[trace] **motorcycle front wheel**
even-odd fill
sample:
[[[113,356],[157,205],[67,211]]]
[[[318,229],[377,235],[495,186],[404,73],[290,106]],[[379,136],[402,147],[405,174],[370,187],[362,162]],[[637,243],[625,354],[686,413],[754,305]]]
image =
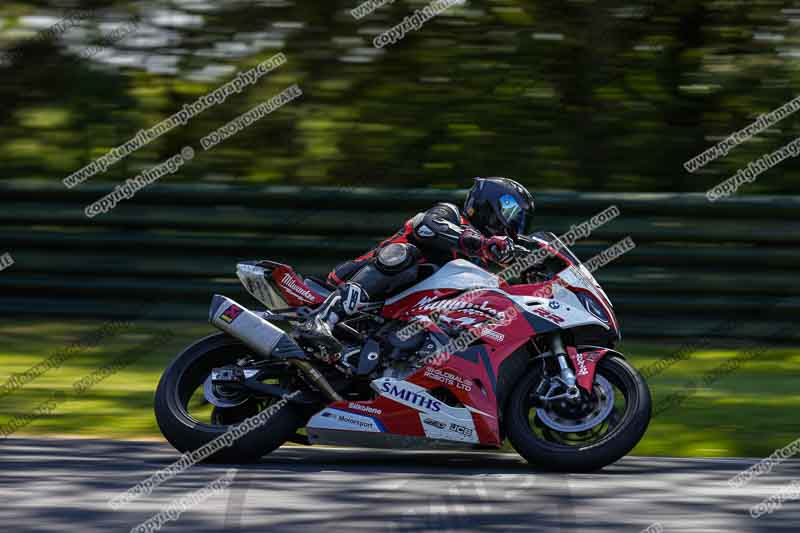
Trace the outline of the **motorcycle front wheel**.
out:
[[[613,463],[631,451],[644,435],[651,417],[651,396],[647,385],[642,376],[625,360],[616,356],[608,356],[599,362],[592,393],[582,390],[579,402],[560,400],[542,402],[537,391],[542,380],[541,370],[530,370],[516,385],[509,399],[505,413],[507,434],[514,449],[529,462],[548,470],[567,472],[584,472],[597,470]]]

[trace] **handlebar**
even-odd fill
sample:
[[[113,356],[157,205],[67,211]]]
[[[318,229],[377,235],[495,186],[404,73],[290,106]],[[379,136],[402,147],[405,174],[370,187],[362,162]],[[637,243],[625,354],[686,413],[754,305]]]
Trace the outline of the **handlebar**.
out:
[[[514,248],[513,249],[515,255],[528,255],[532,253],[531,250],[530,250],[523,246],[513,243]]]

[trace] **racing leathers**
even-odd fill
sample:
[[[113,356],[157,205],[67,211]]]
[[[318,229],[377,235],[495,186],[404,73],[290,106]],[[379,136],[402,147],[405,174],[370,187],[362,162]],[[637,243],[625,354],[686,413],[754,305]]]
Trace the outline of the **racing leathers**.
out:
[[[328,283],[338,287],[309,319],[297,329],[300,339],[315,347],[323,359],[332,362],[340,357],[342,347],[332,334],[332,329],[341,317],[353,314],[371,300],[383,299],[392,292],[416,282],[418,274],[416,266],[423,263],[440,266],[449,261],[461,257],[479,261],[483,264],[492,263],[506,264],[513,260],[513,242],[509,236],[485,236],[471,226],[455,205],[448,203],[440,203],[408,220],[399,231],[362,256],[338,265],[328,276]]]

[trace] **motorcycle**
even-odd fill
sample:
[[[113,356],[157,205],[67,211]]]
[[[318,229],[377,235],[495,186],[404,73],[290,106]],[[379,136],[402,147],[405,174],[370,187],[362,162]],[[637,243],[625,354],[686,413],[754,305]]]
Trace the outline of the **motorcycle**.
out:
[[[625,456],[642,439],[651,418],[651,395],[644,379],[614,346],[622,337],[610,299],[580,260],[552,233],[541,232],[519,238],[512,266],[496,274],[459,258],[440,267],[423,263],[412,268],[404,286],[384,301],[371,303],[338,323],[333,331],[344,347],[338,360],[323,360],[294,336],[294,329],[335,289],[319,279],[299,276],[290,266],[272,261],[250,261],[237,264],[237,275],[250,295],[267,307],[254,311],[225,296],[214,295],[208,320],[221,331],[197,341],[178,355],[161,377],[155,396],[155,416],[165,438],[182,453],[196,450],[247,419],[268,411],[268,416],[208,460],[239,463],[255,461],[287,442],[365,447],[498,449],[506,441],[528,462],[550,470],[576,472],[597,470]]]

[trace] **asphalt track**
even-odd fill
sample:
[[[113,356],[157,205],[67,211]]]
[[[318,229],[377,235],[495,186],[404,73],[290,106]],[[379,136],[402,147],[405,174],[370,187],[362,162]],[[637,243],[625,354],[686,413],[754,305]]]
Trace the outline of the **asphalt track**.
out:
[[[472,452],[416,452],[332,448],[284,447],[255,465],[239,466],[232,484],[161,528],[163,532],[272,531],[294,532],[385,531],[443,531],[638,532],[658,522],[665,532],[800,532],[800,500],[789,501],[773,513],[753,520],[748,509],[800,478],[800,462],[788,461],[742,488],[729,488],[727,480],[756,461],[744,459],[693,459],[628,457],[598,473],[561,475],[532,470],[515,454]],[[196,465],[144,496],[114,512],[106,502],[179,458],[168,444],[101,440],[12,438],[0,442],[0,529],[11,532],[93,532],[128,531],[157,513],[175,499],[203,487],[224,474],[230,465]]]

